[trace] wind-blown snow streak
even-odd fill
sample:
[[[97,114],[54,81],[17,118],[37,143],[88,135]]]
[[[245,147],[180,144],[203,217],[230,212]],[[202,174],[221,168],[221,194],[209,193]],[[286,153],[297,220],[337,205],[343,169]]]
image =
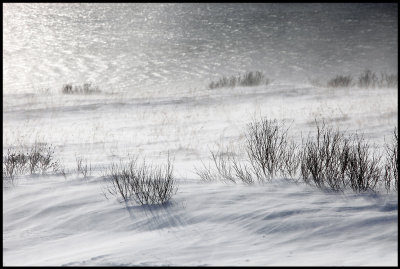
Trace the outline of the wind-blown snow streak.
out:
[[[76,179],[47,178],[30,180],[16,189],[3,192],[5,207],[3,213],[4,265],[241,265],[394,265],[397,261],[397,220],[398,204],[396,195],[365,195],[324,193],[311,187],[281,180],[262,186],[207,184],[182,180],[180,190],[171,203],[165,206],[147,206],[143,207],[106,200],[99,192],[100,179],[94,180],[89,183]]]

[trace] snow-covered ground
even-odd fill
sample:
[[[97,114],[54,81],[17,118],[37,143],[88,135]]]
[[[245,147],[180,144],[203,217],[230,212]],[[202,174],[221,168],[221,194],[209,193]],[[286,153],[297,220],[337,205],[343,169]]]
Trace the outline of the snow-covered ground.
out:
[[[391,138],[398,121],[398,89],[330,89],[311,86],[310,81],[319,80],[325,82],[337,75],[352,75],[356,84],[359,74],[367,68],[375,72],[398,73],[398,3],[291,3],[4,3],[3,9],[3,157],[10,148],[28,147],[39,141],[55,147],[55,155],[67,174],[23,175],[16,178],[14,187],[3,181],[3,265],[311,265],[398,265],[398,196],[383,189],[377,193],[332,193],[284,178],[274,178],[270,183],[249,185],[201,181],[195,171],[210,161],[210,151],[235,147],[243,142],[247,124],[262,117],[285,122],[291,139],[299,142],[315,129],[314,121],[324,119],[327,124],[350,133],[359,132],[380,151]],[[106,184],[103,170],[112,163],[135,155],[145,159],[147,163],[165,163],[168,155],[174,160],[174,173],[179,189],[166,206],[140,206],[132,202],[124,203],[111,196],[105,197]],[[223,76],[232,76],[258,70],[273,82],[267,86],[208,89],[207,85]],[[60,88],[67,83],[80,85],[90,81],[103,92],[92,95],[63,95]],[[77,173],[77,158],[92,166],[88,179]]]
[[[285,121],[290,127],[290,136],[298,141],[314,129],[314,119],[324,119],[329,124],[350,132],[364,133],[366,138],[380,148],[391,136],[398,119],[398,89],[335,89],[317,88],[306,85],[281,84],[277,81],[270,86],[228,88],[209,90],[205,87],[176,92],[159,86],[159,90],[139,92],[119,92],[112,94],[106,89],[99,95],[63,95],[57,91],[50,92],[3,94],[3,155],[9,147],[29,145],[36,141],[49,143],[56,147],[55,155],[65,167],[67,175],[22,176],[15,179],[15,186],[3,186],[3,265],[279,265],[398,265],[398,193],[372,193],[356,194],[350,191],[339,193],[325,192],[302,183],[280,178],[262,185],[225,184],[220,182],[203,183],[195,173],[195,168],[208,161],[209,151],[243,142],[246,123],[261,116]],[[103,195],[105,185],[103,169],[112,162],[136,154],[145,157],[148,162],[165,162],[168,154],[174,158],[174,173],[180,189],[166,206],[140,206],[134,203],[125,203]],[[76,157],[82,157],[91,163],[93,172],[86,180],[76,173]]]

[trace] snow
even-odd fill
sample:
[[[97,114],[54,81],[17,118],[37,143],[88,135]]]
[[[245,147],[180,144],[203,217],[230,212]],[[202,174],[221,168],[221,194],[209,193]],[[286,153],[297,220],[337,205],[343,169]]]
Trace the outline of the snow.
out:
[[[98,265],[104,266],[205,265],[237,266],[244,265],[329,265],[398,265],[398,200],[397,193],[334,193],[318,189],[289,179],[277,178],[266,184],[245,185],[218,182],[202,183],[195,172],[195,168],[208,161],[210,151],[225,145],[236,145],[242,141],[246,124],[261,115],[284,121],[291,126],[290,136],[298,141],[312,131],[315,118],[325,118],[328,123],[347,131],[364,133],[366,138],[381,149],[384,142],[389,139],[398,119],[398,89],[335,89],[317,88],[306,85],[280,84],[276,82],[269,86],[217,89],[196,88],[181,92],[161,87],[154,91],[110,93],[107,89],[97,95],[65,95],[54,93],[3,94],[3,155],[9,147],[28,145],[36,141],[44,141],[56,147],[56,156],[66,168],[67,178],[60,175],[38,175],[18,177],[14,186],[3,186],[3,266]],[[179,184],[178,192],[166,206],[140,206],[132,202],[124,203],[111,196],[103,196],[106,189],[103,169],[113,161],[136,154],[146,158],[147,162],[164,163],[168,153],[174,158],[174,174]],[[86,180],[76,173],[76,155],[85,158],[93,165],[92,173]]]

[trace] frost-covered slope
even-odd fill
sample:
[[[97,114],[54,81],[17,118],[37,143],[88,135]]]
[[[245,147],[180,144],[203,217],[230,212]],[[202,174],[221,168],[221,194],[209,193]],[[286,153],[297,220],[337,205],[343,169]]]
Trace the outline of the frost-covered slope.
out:
[[[180,189],[171,203],[164,207],[152,206],[141,207],[133,204],[119,203],[113,199],[107,200],[102,196],[100,180],[93,179],[89,182],[76,179],[47,178],[43,179],[32,179],[15,189],[4,192],[4,232],[4,265],[395,265],[397,261],[397,220],[398,202],[395,196],[341,194],[323,193],[310,187],[281,180],[262,186],[211,184],[200,184],[196,181],[181,180]]]
[[[366,138],[381,147],[385,139],[389,139],[398,117],[397,90],[389,89],[364,90],[360,89],[332,90],[314,88],[308,86],[274,85],[267,87],[224,89],[211,91],[203,89],[181,93],[168,92],[82,96],[69,96],[58,94],[42,94],[4,95],[3,121],[3,154],[8,147],[31,144],[36,140],[53,144],[56,148],[56,155],[66,168],[67,177],[53,175],[41,176],[24,176],[16,179],[16,186],[3,188],[3,265],[396,265],[398,257],[398,194],[379,194],[328,193],[300,183],[278,178],[267,184],[249,186],[238,184],[202,183],[193,171],[209,158],[209,150],[217,150],[220,146],[238,143],[243,140],[245,125],[255,117],[262,116],[284,120],[291,126],[290,135],[298,141],[312,129],[314,118],[325,118],[329,123],[351,132],[356,131],[365,133]],[[151,162],[164,162],[168,153],[175,158],[175,175],[179,184],[178,192],[167,206],[139,206],[133,203],[121,203],[113,197],[104,198],[103,168],[112,162],[131,154],[139,154]],[[76,156],[85,157],[93,166],[92,174],[87,180],[76,174]]]

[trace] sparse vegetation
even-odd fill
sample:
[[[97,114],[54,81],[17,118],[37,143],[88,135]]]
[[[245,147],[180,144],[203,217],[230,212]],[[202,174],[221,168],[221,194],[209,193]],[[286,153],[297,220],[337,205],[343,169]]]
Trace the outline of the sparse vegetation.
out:
[[[375,73],[368,69],[364,71],[359,77],[357,86],[361,88],[374,88],[378,86],[379,85],[379,81],[378,77]]]
[[[85,83],[82,85],[78,85],[74,86],[71,84],[67,84],[63,85],[61,92],[64,94],[94,94],[101,93],[100,89],[96,86],[92,86],[92,84],[90,83]]]
[[[246,184],[252,184],[257,181],[262,182],[271,180],[275,176],[279,175],[284,177],[293,176],[297,173],[297,169],[299,165],[299,155],[296,151],[298,146],[293,142],[288,140],[287,135],[287,129],[275,120],[269,120],[265,118],[260,121],[255,121],[249,124],[246,136],[244,160],[239,160],[233,149],[227,150],[223,152],[211,152],[211,156],[213,167],[203,165],[203,169],[197,169],[196,172],[203,181],[210,181],[218,178],[229,182],[242,182]]]
[[[384,72],[381,72],[379,78],[378,75],[370,70],[366,69],[360,76],[358,80],[358,87],[363,88],[394,88],[398,87],[398,75],[396,74],[388,74]]]
[[[337,130],[327,127],[324,123],[320,124],[316,123],[317,127],[317,132],[314,138],[310,136],[303,145],[301,156],[301,176],[305,183],[314,183],[316,186],[321,188],[327,186],[336,191],[342,190],[344,185],[344,176],[348,160],[349,151],[350,151],[348,139],[344,137],[344,135]]]
[[[236,182],[236,180],[233,173],[234,173],[233,168],[231,164],[231,155],[229,155],[233,153],[227,152],[211,152],[211,154],[213,161],[215,167],[221,179],[233,182]]]
[[[348,161],[346,164],[345,175],[346,175],[345,179],[349,184],[352,190],[356,192],[362,192],[370,190],[374,191],[377,184],[381,177],[381,173],[382,169],[379,164],[381,157],[374,152],[371,153],[371,149],[369,144],[365,140],[362,136],[356,135],[350,148]]]
[[[357,81],[350,75],[337,75],[333,78],[329,80],[325,85],[316,79],[309,79],[310,84],[316,87],[342,88],[347,88],[356,86],[360,88],[366,88],[364,89],[373,88],[398,88],[398,74],[390,74],[382,71],[379,75],[372,71],[367,68],[364,72],[359,75]]]
[[[90,174],[91,176],[92,168],[91,163],[88,164],[88,163],[87,159],[83,159],[82,157],[76,157],[77,167],[77,175],[82,174],[83,178],[86,179]]]
[[[211,182],[215,180],[216,180],[216,178],[213,172],[212,173],[212,168],[210,164],[207,167],[202,161],[202,167],[200,168],[195,168],[195,172],[200,178],[203,182]]]
[[[109,194],[118,197],[120,197],[126,202],[132,199],[140,205],[164,204],[168,202],[177,191],[177,184],[173,176],[173,165],[169,157],[165,166],[155,166],[149,165],[144,161],[140,163],[138,162],[138,158],[132,159],[127,163],[122,162],[116,163],[112,163],[107,172],[106,176],[109,180],[110,184],[107,190]]]
[[[393,88],[397,88],[398,86],[398,75],[396,74],[391,74],[381,73],[381,87]]]
[[[293,154],[286,151],[292,150],[296,147],[293,143],[289,149],[289,143],[287,137],[287,130],[283,125],[275,120],[269,120],[265,118],[260,121],[256,121],[248,125],[248,130],[246,138],[246,151],[249,161],[259,180],[267,179],[269,180],[279,174],[279,173],[284,176],[285,172],[293,173],[293,166],[297,165],[294,159],[290,156]]]
[[[14,180],[16,175],[22,175],[27,173],[32,174],[38,173],[45,174],[51,169],[55,172],[57,172],[60,166],[59,161],[54,159],[54,155],[55,147],[51,146],[46,143],[41,143],[37,142],[25,152],[21,149],[8,149],[6,155],[3,155],[3,179],[9,179]]]
[[[391,142],[386,144],[385,147],[386,158],[385,162],[384,171],[384,181],[387,192],[391,192],[389,191],[393,189],[397,192],[398,190],[398,170],[399,166],[398,157],[398,135],[397,128],[395,128],[393,132],[393,138]]]
[[[235,153],[228,149],[225,151],[219,151],[215,152],[211,151],[210,153],[212,161],[212,165],[205,166],[204,162],[201,169],[196,168],[196,173],[202,181],[206,182],[210,182],[219,179],[226,182],[238,183],[240,181],[246,184],[253,184],[257,177],[255,174],[253,169],[248,162],[239,161]]]
[[[343,191],[349,188],[355,192],[376,191],[379,182],[383,182],[387,190],[393,189],[397,192],[398,184],[397,133],[395,129],[393,143],[386,146],[387,155],[385,167],[381,168],[381,157],[361,135],[347,135],[337,129],[327,126],[324,122],[320,123],[316,122],[316,135],[310,135],[303,142],[301,147],[288,139],[287,134],[288,130],[283,125],[274,120],[263,119],[249,124],[247,132],[245,150],[246,160],[239,160],[232,150],[211,152],[212,166],[203,165],[203,169],[195,169],[202,181],[211,181],[218,179],[228,182],[251,184],[257,181],[261,182],[268,181],[277,176],[294,179],[299,175],[302,181],[322,189],[329,189],[335,191]]]
[[[353,86],[352,80],[353,81],[352,77],[350,76],[337,75],[336,77],[328,81],[327,86],[333,88],[345,88]]]
[[[4,157],[4,154],[3,157],[3,179],[9,179],[13,181],[15,176],[15,175],[23,173],[27,161],[25,155],[15,151],[9,149]]]
[[[227,87],[245,86],[245,87],[263,85],[261,84],[268,85],[271,81],[267,78],[265,76],[262,72],[258,71],[253,72],[251,71],[243,74],[239,74],[238,76],[234,76],[228,77],[224,76],[217,81],[215,83],[214,81],[209,84],[209,88],[212,89]]]
[[[317,124],[317,133],[315,137],[311,138],[309,137],[304,146],[301,161],[301,172],[302,178],[306,183],[313,184],[320,188],[328,188],[334,191],[341,191],[348,187],[357,192],[361,192],[370,190],[374,190],[381,176],[381,168],[379,167],[380,157],[374,152],[371,153],[371,147],[362,136],[356,135],[346,137],[343,133],[337,130],[327,127],[323,124]]]

